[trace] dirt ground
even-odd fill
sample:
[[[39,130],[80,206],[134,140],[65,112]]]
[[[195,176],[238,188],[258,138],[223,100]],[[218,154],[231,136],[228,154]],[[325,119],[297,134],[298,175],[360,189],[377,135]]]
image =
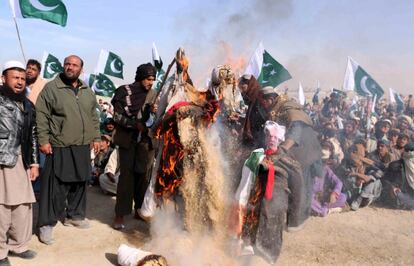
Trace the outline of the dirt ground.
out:
[[[335,214],[325,218],[310,218],[302,231],[284,234],[283,248],[277,263],[279,265],[414,265],[414,212],[394,210],[372,207],[368,207],[355,212],[350,212]],[[17,258],[10,258],[12,266],[23,265],[63,265],[116,265],[116,252],[120,244],[139,247],[150,239],[149,226],[143,222],[135,220],[131,217],[126,218],[126,231],[114,231],[110,226],[113,216],[115,198],[102,194],[99,188],[89,188],[88,195],[88,218],[92,224],[90,229],[78,229],[57,224],[54,235],[56,241],[52,246],[47,246],[39,242],[36,236],[31,239],[30,248],[38,252],[38,256],[33,260],[28,261]],[[267,265],[261,258],[255,257],[250,260],[250,265]],[[216,265],[213,260],[209,265]]]

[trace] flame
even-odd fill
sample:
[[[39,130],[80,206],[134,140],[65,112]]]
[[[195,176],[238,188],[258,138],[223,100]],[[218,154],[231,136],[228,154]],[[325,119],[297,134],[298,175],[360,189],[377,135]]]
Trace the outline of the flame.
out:
[[[176,192],[177,189],[183,181],[182,177],[183,169],[183,159],[185,155],[185,150],[179,139],[177,123],[178,115],[176,118],[175,114],[170,114],[163,120],[169,120],[174,119],[165,125],[158,128],[155,135],[158,139],[163,138],[163,145],[160,164],[160,167],[157,172],[156,185],[155,193],[157,197],[162,197],[167,198]],[[219,106],[217,101],[209,101],[202,108],[203,114],[201,118],[202,125],[207,127],[216,121],[219,111]],[[180,103],[170,109],[173,109],[176,107],[175,112],[181,108],[199,108],[201,106],[184,104]]]
[[[189,78],[188,70],[189,66],[189,60],[186,56],[183,49],[182,51],[181,47],[177,52],[176,60],[178,65],[179,64],[182,68],[182,75],[183,81],[187,82]]]
[[[254,190],[248,201],[248,205],[249,207],[244,217],[244,219],[243,223],[247,230],[243,232],[245,233],[249,233],[255,231],[254,229],[258,226],[259,218],[260,200],[263,196],[263,190],[262,185],[260,182],[259,178],[257,176],[256,180]]]
[[[229,65],[230,66],[237,77],[242,75],[244,72],[247,63],[245,58],[241,56],[237,57],[234,56],[234,53],[232,48],[231,45],[223,41],[219,43],[223,49],[224,49],[226,58],[225,57],[224,63],[225,65]]]
[[[157,182],[155,195],[159,197],[161,196],[168,197],[174,193],[176,189],[182,182],[180,174],[180,169],[182,160],[184,156],[184,151],[182,146],[178,139],[178,135],[174,133],[177,131],[176,123],[172,122],[168,126],[168,128],[164,133],[162,137],[164,141],[164,145],[162,151],[160,167],[157,173]],[[156,133],[156,138],[161,138],[161,126]]]

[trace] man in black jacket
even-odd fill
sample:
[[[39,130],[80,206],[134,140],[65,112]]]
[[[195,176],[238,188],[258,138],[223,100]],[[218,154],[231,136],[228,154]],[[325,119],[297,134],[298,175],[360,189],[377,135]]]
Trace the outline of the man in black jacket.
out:
[[[28,242],[30,241],[32,233],[32,205],[35,201],[33,190],[30,181],[34,181],[39,174],[38,166],[38,147],[34,106],[25,96],[25,81],[26,77],[24,65],[17,61],[9,61],[4,66],[2,74],[2,79],[4,86],[0,88],[0,266],[10,265],[7,255],[9,254],[27,259],[35,258],[36,253],[28,249]]]

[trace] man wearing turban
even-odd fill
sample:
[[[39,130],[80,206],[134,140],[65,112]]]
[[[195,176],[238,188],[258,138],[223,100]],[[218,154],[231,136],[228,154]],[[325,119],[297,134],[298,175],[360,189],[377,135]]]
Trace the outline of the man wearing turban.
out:
[[[151,89],[156,76],[156,69],[151,63],[139,65],[137,69],[134,83],[120,86],[116,91],[112,101],[114,108],[114,114],[113,119],[116,124],[113,140],[114,144],[119,146],[120,168],[120,175],[118,183],[115,210],[115,218],[113,224],[114,229],[120,229],[124,228],[124,216],[130,214],[132,209],[132,202],[135,201],[135,219],[139,217],[137,211],[141,206],[146,189],[148,184],[150,168],[154,158],[154,152],[151,139],[148,134],[148,128],[152,126],[150,116],[154,108],[153,103],[157,93]]]

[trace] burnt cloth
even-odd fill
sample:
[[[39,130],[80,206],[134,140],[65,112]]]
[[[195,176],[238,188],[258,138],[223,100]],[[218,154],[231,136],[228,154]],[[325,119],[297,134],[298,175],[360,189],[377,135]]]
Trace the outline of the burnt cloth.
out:
[[[271,263],[275,263],[280,253],[283,240],[283,233],[286,223],[286,215],[289,207],[288,219],[295,223],[300,223],[299,218],[298,207],[301,203],[302,199],[300,191],[303,178],[301,174],[300,164],[288,153],[281,147],[276,154],[270,155],[270,159],[273,161],[275,169],[275,179],[272,199],[268,200],[264,199],[264,193],[268,175],[267,170],[260,168],[258,177],[249,197],[246,214],[244,218],[242,233],[242,238],[249,243],[254,244],[255,250]],[[296,183],[292,192],[289,196],[288,181],[290,188],[292,182]]]

